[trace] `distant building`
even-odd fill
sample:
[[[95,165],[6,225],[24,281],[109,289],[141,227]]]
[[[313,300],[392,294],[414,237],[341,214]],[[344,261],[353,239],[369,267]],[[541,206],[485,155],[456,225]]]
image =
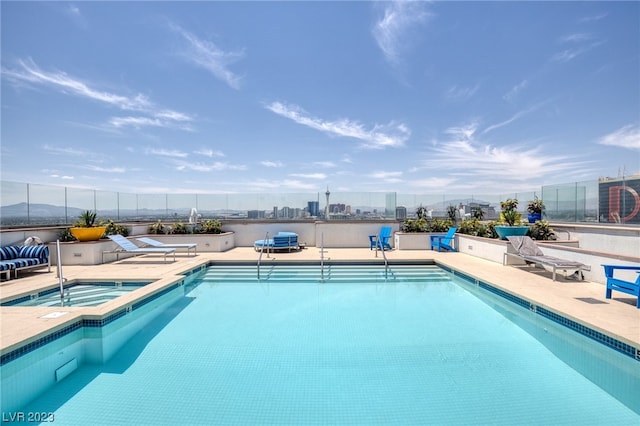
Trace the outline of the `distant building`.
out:
[[[249,219],[261,219],[265,218],[265,212],[260,210],[249,210],[247,213],[248,220]]]
[[[308,201],[308,211],[310,216],[313,216],[318,217],[319,215],[319,202],[317,201]]]
[[[396,208],[395,215],[396,219],[400,219],[403,220],[407,218],[407,211],[406,207],[402,206],[397,206]]]

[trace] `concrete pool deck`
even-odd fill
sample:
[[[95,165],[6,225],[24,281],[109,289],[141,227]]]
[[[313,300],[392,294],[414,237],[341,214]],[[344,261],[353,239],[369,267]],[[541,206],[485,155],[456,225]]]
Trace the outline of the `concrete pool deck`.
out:
[[[615,292],[612,299],[605,299],[605,288],[603,284],[586,281],[563,280],[552,281],[549,274],[538,269],[532,272],[511,266],[507,266],[461,253],[438,252],[426,250],[395,250],[386,252],[388,261],[431,261],[462,272],[476,279],[484,281],[524,299],[640,349],[640,310],[635,307],[635,297]],[[0,353],[4,354],[81,318],[98,317],[123,306],[144,294],[155,291],[178,279],[182,273],[209,262],[242,261],[256,262],[260,254],[251,247],[239,247],[224,252],[208,253],[198,253],[195,257],[180,253],[176,255],[176,262],[163,262],[162,257],[140,256],[100,265],[82,266],[63,266],[63,275],[67,280],[92,279],[122,280],[127,279],[158,279],[155,283],[96,307],[0,307]],[[55,265],[50,272],[36,271],[0,284],[0,299],[6,300],[22,294],[29,294],[44,288],[59,285]],[[327,248],[324,254],[325,261],[383,261],[382,254],[363,248],[348,249],[340,248]],[[296,252],[263,253],[262,264],[266,265],[289,261],[320,261],[320,248],[308,247]],[[54,312],[65,312],[61,316],[50,318],[41,317]]]

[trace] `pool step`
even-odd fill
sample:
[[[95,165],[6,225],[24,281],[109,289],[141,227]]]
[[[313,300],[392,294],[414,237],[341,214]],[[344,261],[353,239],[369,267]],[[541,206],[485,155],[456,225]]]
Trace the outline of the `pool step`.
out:
[[[65,290],[63,300],[65,306],[96,306],[107,301],[128,293],[138,287],[106,286],[98,286],[100,287],[90,286],[78,285]],[[22,306],[49,306],[53,307],[60,306],[60,295],[58,291],[40,296],[24,303]]]
[[[272,282],[296,282],[300,283],[324,281],[343,282],[359,282],[363,283],[395,280],[401,282],[416,282],[450,280],[449,274],[437,267],[413,266],[396,266],[390,267],[385,271],[384,266],[374,266],[327,265],[322,272],[319,266],[304,266],[270,265],[261,267],[260,272],[260,280]],[[209,268],[201,279],[206,282],[254,282],[257,278],[257,267],[219,265]]]

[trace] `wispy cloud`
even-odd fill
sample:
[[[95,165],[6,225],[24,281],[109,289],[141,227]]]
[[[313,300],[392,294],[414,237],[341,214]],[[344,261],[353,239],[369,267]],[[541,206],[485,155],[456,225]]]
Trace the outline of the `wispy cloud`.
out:
[[[599,138],[598,143],[603,145],[620,147],[633,150],[640,150],[640,126],[631,124],[623,127],[612,133]]]
[[[448,140],[438,142],[429,154],[429,159],[425,161],[425,166],[431,169],[446,169],[452,175],[459,173],[472,176],[480,182],[482,178],[525,182],[532,179],[537,179],[541,176],[565,175],[573,170],[578,170],[584,167],[585,163],[580,161],[573,156],[557,155],[549,155],[541,145],[531,148],[523,144],[514,144],[500,147],[488,145],[476,140],[477,123],[472,123],[463,126],[447,129]]]
[[[194,155],[195,154],[199,156],[202,156],[210,158],[219,157],[225,157],[225,154],[221,151],[209,149],[202,149],[194,151]]]
[[[329,168],[334,168],[338,166],[333,162],[329,161],[328,161],[318,161],[313,163],[314,167]]]
[[[397,183],[402,181],[403,173],[398,171],[393,172],[378,171],[380,172],[375,172],[367,175],[372,178],[381,180],[388,183]]]
[[[179,160],[176,163],[176,170],[188,170],[202,172],[210,172],[232,170],[240,170],[238,171],[246,170],[246,165],[241,165],[233,164],[225,162],[201,163],[189,161]]]
[[[67,4],[63,12],[68,16],[69,16],[73,23],[77,25],[79,28],[86,29],[88,26],[87,22],[85,18],[82,14],[80,9],[77,5],[73,4]]]
[[[236,62],[244,57],[244,52],[228,52],[221,49],[212,41],[199,38],[192,33],[175,24],[170,23],[170,28],[181,36],[187,43],[187,48],[179,54],[184,57],[190,62],[206,70],[229,86],[234,89],[239,89],[241,85],[241,78],[229,69],[230,65]]]
[[[188,157],[188,153],[176,150],[158,149],[151,148],[146,150],[146,153],[152,155],[164,157],[179,158],[186,158]]]
[[[449,101],[465,101],[473,97],[480,87],[477,83],[474,87],[462,87],[455,85],[449,88],[444,94],[444,98]]]
[[[382,51],[385,57],[390,63],[395,64],[399,62],[403,50],[411,40],[409,40],[412,30],[426,21],[431,15],[426,9],[426,3],[417,1],[401,1],[386,2],[381,18],[374,24],[373,35],[379,47]]]
[[[279,168],[284,167],[284,163],[283,163],[280,161],[272,161],[264,160],[266,161],[261,161],[260,164],[266,167],[277,168]]]
[[[491,125],[484,129],[482,133],[485,134],[502,127],[506,126],[538,109],[542,104],[537,104],[529,108],[516,112],[513,116],[506,120],[502,122]]]
[[[554,62],[567,62],[572,60],[579,56],[584,54],[597,47],[603,44],[604,42],[596,39],[596,37],[590,34],[584,33],[574,33],[560,38],[558,43],[571,45],[570,47],[554,54],[550,59]]]
[[[601,20],[608,16],[608,13],[605,12],[600,14],[591,16],[584,17],[579,19],[579,22],[584,23],[588,23]]]
[[[277,114],[292,120],[297,123],[331,135],[337,136],[354,138],[360,140],[363,147],[374,149],[383,149],[389,147],[396,147],[403,146],[405,142],[410,136],[410,131],[407,126],[401,123],[391,123],[387,125],[374,125],[371,129],[367,129],[360,123],[346,119],[342,119],[335,121],[324,120],[316,117],[310,116],[306,111],[295,105],[288,105],[278,102],[274,102],[266,106],[267,109]]]
[[[303,190],[307,191],[310,190],[312,191],[317,190],[317,182],[305,182],[298,180],[293,179],[277,180],[270,180],[260,179],[258,180],[253,180],[249,183],[247,183],[247,189],[251,190],[255,190],[276,189],[279,191],[284,188],[295,190]]]
[[[2,76],[10,81],[20,84],[43,86],[67,94],[101,103],[111,107],[126,111],[133,111],[147,115],[145,116],[114,117],[108,120],[108,125],[118,128],[130,126],[139,128],[148,126],[190,129],[188,125],[193,119],[188,115],[180,112],[158,107],[143,94],[137,94],[133,96],[122,95],[94,88],[91,84],[71,76],[61,71],[47,71],[40,69],[32,59],[17,61],[18,67],[14,69],[2,68]]]
[[[307,174],[297,173],[291,173],[293,174],[289,174],[289,176],[302,178],[306,179],[325,180],[327,177],[327,175],[323,173],[311,173]]]
[[[117,129],[128,127],[139,129],[148,127],[169,128],[179,128],[183,130],[191,131],[193,130],[189,124],[184,124],[179,121],[163,119],[159,117],[130,116],[126,117],[113,117],[107,121],[110,125]]]
[[[93,172],[110,173],[122,174],[127,172],[127,170],[123,167],[104,167],[92,165],[85,165],[80,167],[89,170]]]
[[[509,102],[516,98],[520,93],[528,87],[529,83],[529,81],[525,79],[511,88],[503,97],[503,99]]]

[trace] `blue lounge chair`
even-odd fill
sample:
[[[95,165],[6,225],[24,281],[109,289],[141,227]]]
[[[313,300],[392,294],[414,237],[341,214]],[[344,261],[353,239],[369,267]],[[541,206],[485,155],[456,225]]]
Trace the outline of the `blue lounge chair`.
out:
[[[135,244],[123,236],[117,234],[115,235],[110,235],[107,237],[119,246],[117,248],[111,251],[103,251],[103,263],[104,261],[104,253],[115,253],[118,259],[120,253],[133,254],[133,255],[148,254],[164,254],[164,260],[166,263],[166,254],[173,254],[174,260],[175,262],[175,248],[144,248],[136,246]]]
[[[636,296],[637,299],[636,303],[636,307],[640,309],[640,266],[605,265],[601,265],[604,267],[605,275],[607,279],[606,286],[606,298],[610,299],[612,295],[612,290],[614,290]],[[619,278],[614,278],[614,270],[633,270],[639,273],[635,282],[623,280]]]
[[[377,236],[375,235],[369,235],[370,243],[370,251],[377,247],[378,249],[391,250],[392,248],[390,244],[389,245],[389,240],[391,236],[392,230],[392,226],[384,226],[380,228],[380,232]]]
[[[457,229],[456,227],[450,227],[447,233],[443,235],[431,235],[430,240],[431,250],[437,249],[438,253],[443,249],[450,251],[458,251],[453,247],[452,242],[454,239],[454,235]]]
[[[263,248],[270,250],[286,250],[290,251],[294,250],[298,250],[300,247],[298,240],[298,235],[293,232],[279,232],[271,239],[263,240],[256,240],[254,243],[254,250],[259,251]]]

